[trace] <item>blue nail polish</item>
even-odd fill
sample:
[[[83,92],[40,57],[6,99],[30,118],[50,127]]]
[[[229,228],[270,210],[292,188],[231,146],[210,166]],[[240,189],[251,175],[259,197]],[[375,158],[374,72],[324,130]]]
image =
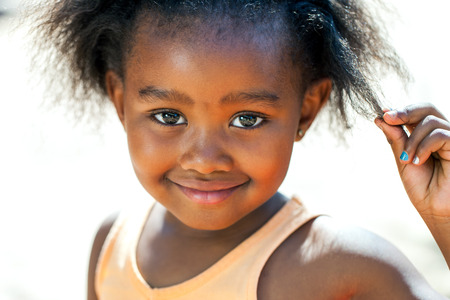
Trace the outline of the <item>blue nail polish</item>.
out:
[[[408,154],[404,151],[403,151],[400,157],[400,160],[405,161],[407,161],[409,159]]]

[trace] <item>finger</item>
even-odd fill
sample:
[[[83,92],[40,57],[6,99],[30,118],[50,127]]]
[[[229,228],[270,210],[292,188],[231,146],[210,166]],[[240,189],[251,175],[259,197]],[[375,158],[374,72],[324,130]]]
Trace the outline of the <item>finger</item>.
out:
[[[411,162],[416,163],[414,160],[416,155],[417,148],[422,141],[435,130],[441,128],[441,129],[450,130],[450,123],[445,120],[432,115],[428,115],[416,125],[414,129],[406,142],[404,150],[407,154],[408,158],[405,162],[407,163]]]
[[[386,118],[386,119],[390,118],[391,120],[391,121],[396,118],[397,118],[398,112],[399,111],[391,109],[385,108],[383,108],[382,111],[383,111],[383,115],[379,116],[381,119]],[[413,128],[412,126],[402,125],[403,129],[409,137],[411,130],[412,132]],[[389,112],[392,112],[389,114],[385,114]]]
[[[406,108],[400,109],[387,111],[383,116],[383,120],[390,125],[412,125],[411,129],[424,118],[429,115],[431,115],[444,120],[447,120],[443,114],[433,105],[429,103],[422,103],[420,104],[415,104],[404,107]]]
[[[404,164],[402,160],[401,160],[403,153],[408,137],[407,135],[401,126],[393,126],[386,123],[383,119],[377,118],[374,123],[382,130],[391,146],[393,152],[398,166],[400,170]]]
[[[430,156],[434,153],[438,153],[440,158],[445,160],[450,161],[450,130],[440,128],[435,129],[422,140],[421,141],[417,148],[415,156],[413,160],[414,164],[420,165],[426,162]]]

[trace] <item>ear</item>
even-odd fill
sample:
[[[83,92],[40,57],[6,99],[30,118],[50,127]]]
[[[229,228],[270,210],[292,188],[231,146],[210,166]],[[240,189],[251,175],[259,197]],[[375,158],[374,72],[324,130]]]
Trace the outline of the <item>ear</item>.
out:
[[[325,78],[313,82],[306,90],[303,99],[301,110],[301,116],[299,124],[298,131],[304,133],[308,130],[317,115],[328,100],[332,89],[332,83],[329,78]],[[296,139],[296,141],[300,141],[303,135],[299,134]]]
[[[123,83],[119,76],[113,71],[110,70],[105,73],[105,84],[108,96],[113,103],[115,107],[118,117],[124,128],[126,130],[124,119],[125,119],[124,110],[124,92]]]

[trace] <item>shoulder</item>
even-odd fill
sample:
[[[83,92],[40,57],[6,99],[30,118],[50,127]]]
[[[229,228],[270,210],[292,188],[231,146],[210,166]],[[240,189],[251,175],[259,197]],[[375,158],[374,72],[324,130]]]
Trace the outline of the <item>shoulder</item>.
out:
[[[375,234],[361,228],[347,225],[328,217],[318,217],[296,231],[275,251],[265,267],[265,279],[271,279],[270,273],[284,276],[281,291],[287,291],[291,295],[301,295],[306,299],[325,299],[338,297],[357,299],[437,299],[444,298],[433,291],[423,278],[401,252],[389,242]],[[269,267],[271,272],[266,272]]]
[[[99,228],[95,236],[92,247],[91,252],[89,264],[88,274],[87,299],[90,300],[96,300],[97,298],[95,291],[95,274],[98,261],[102,248],[109,233],[111,229],[118,217],[118,213],[115,213],[106,218]]]

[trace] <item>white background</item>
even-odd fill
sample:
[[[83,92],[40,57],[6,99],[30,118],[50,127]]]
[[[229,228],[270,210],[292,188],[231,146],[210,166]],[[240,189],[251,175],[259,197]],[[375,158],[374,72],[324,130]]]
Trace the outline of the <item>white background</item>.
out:
[[[145,196],[135,178],[129,162],[124,132],[113,115],[107,122],[102,131],[98,132],[81,126],[74,128],[58,110],[50,111],[41,107],[42,88],[30,88],[27,69],[28,55],[24,49],[27,43],[23,29],[10,33],[13,17],[1,17],[0,25],[0,298],[4,300],[17,299],[26,300],[81,299],[85,298],[85,285],[89,252],[94,233],[103,218],[136,198]],[[301,144],[296,145],[289,174],[281,189],[287,194],[297,193],[311,208],[373,231],[385,237],[400,248],[438,291],[450,296],[450,272],[428,231],[410,203],[399,180],[392,155],[383,135],[371,122],[361,121],[348,138],[348,147],[338,146],[332,131],[309,132]],[[415,77],[415,82],[404,92],[398,82],[385,80],[383,87],[388,100],[395,107],[414,102],[429,101],[437,105],[446,115],[450,117],[450,99],[448,95],[450,62],[450,44],[448,18],[449,2],[442,0],[390,0],[398,9],[399,20],[389,27],[393,42]],[[0,11],[17,7],[15,1],[0,1]]]

